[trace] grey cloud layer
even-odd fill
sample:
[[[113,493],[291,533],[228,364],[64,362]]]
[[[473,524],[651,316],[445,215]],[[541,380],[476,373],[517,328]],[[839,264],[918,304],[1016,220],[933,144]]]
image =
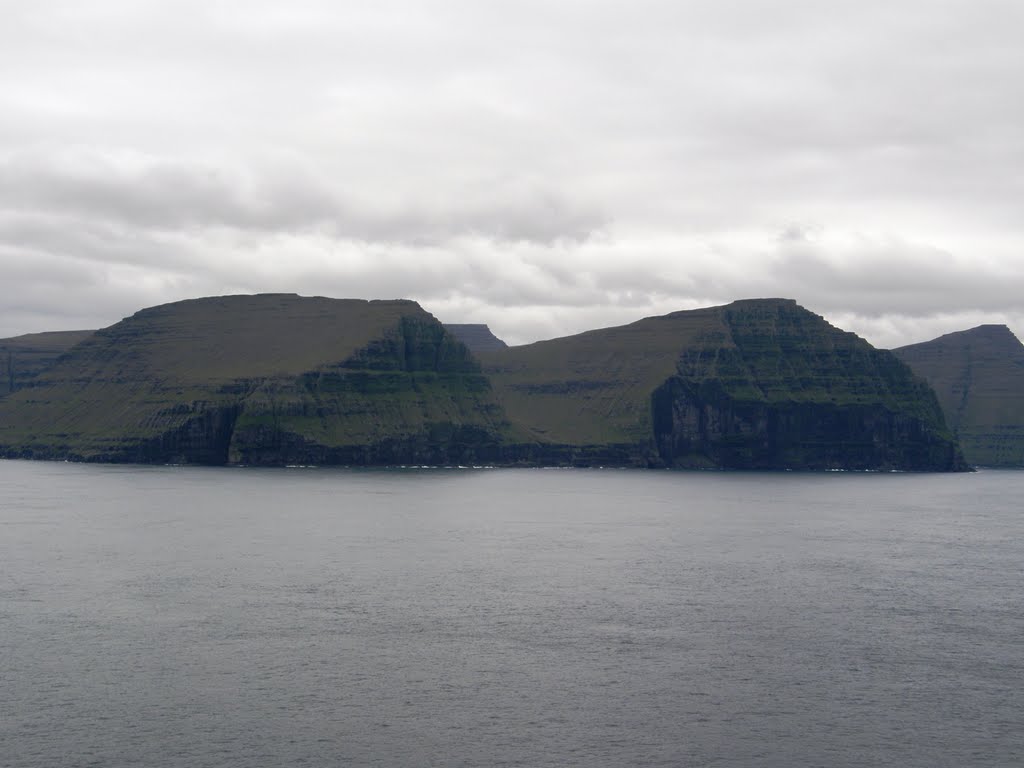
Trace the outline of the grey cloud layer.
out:
[[[1014,0],[925,2],[596,2],[520,3],[384,0],[371,6],[310,0],[279,2],[44,1],[4,4],[0,44],[0,263],[11,298],[0,304],[0,335],[74,323],[104,325],[146,304],[205,293],[288,290],[345,295],[415,297],[446,319],[489,321],[515,342],[753,294],[789,296],[888,345],[968,319],[1020,323],[1023,292],[1024,97],[1024,6]]]
[[[466,234],[481,233],[497,239],[548,242],[564,238],[582,240],[604,224],[599,213],[576,209],[546,190],[496,189],[482,199],[412,202],[385,210],[371,201],[354,202],[358,193],[346,195],[299,167],[236,168],[133,157],[121,159],[86,155],[56,158],[36,153],[0,161],[0,209],[28,215],[39,212],[146,230],[188,230],[220,228],[274,232],[324,231],[342,239],[391,242],[435,242]]]

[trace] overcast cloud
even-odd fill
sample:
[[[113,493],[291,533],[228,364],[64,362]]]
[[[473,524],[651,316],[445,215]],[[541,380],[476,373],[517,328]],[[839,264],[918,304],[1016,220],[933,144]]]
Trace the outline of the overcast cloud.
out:
[[[486,322],[509,343],[521,343],[678,310],[758,296],[787,296],[880,346],[897,346],[986,322],[1006,323],[1024,338],[1024,5],[1018,0],[780,0],[562,1],[380,0],[371,4],[319,1],[0,0],[0,337],[43,330],[106,326],[145,306],[200,295],[283,291],[340,297],[411,297],[446,322]]]

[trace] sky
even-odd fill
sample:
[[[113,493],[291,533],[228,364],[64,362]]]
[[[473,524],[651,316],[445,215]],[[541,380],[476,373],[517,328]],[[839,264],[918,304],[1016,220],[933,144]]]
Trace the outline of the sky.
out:
[[[266,292],[365,298],[413,298],[444,322],[484,322],[509,343],[519,344],[742,298],[787,297],[881,347],[895,347],[984,323],[1004,323],[1024,339],[1024,3],[1019,0],[543,0],[220,1],[216,0],[0,0],[0,337],[47,330],[105,327],[147,306],[198,296]]]

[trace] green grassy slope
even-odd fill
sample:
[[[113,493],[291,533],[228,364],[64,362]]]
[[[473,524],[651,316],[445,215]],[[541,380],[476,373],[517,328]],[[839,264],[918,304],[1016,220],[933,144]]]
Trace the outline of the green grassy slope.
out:
[[[0,398],[23,386],[29,380],[50,367],[65,353],[77,344],[90,336],[93,330],[77,331],[45,332],[0,339]]]
[[[718,309],[703,309],[640,320],[628,325],[585,332],[581,334],[479,355],[511,420],[525,429],[533,438],[543,442],[571,444],[632,443],[651,439],[650,399],[652,392],[674,372],[680,354],[704,334],[722,326]]]
[[[413,302],[341,300],[272,294],[198,299],[146,309],[88,338],[24,389],[0,401],[0,449],[8,454],[110,460],[282,463],[359,459],[384,462],[442,454],[454,439],[493,443],[505,427],[486,380],[466,348],[447,334],[439,322]]]
[[[950,427],[958,436],[968,462],[982,466],[1024,466],[1024,346],[1004,325],[983,325],[972,329],[945,335],[932,341],[906,346],[893,351],[917,373],[928,381],[936,392]]]

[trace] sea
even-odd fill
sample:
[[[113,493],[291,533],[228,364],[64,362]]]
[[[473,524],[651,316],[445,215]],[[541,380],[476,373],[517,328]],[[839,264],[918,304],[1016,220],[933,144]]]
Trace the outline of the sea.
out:
[[[21,768],[148,766],[214,767],[311,766],[707,766],[937,767],[1024,766],[1024,471],[936,474],[691,472],[606,469],[395,468],[387,470],[199,468],[0,461],[0,765]]]

